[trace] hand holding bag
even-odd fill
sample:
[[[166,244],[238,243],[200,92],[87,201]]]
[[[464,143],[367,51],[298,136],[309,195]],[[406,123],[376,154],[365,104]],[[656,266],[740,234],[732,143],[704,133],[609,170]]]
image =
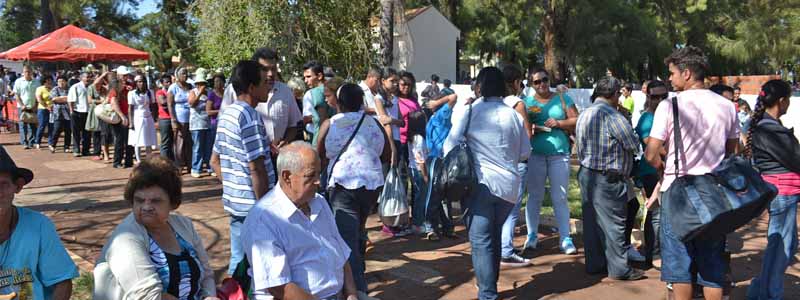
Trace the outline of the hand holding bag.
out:
[[[753,168],[750,161],[738,155],[724,159],[710,174],[700,175],[686,175],[678,177],[665,193],[665,200],[661,204],[672,228],[672,234],[684,243],[705,236],[717,236],[729,233],[746,224],[754,218],[760,216],[777,194],[777,188],[763,180],[759,173]],[[683,148],[679,123],[678,99],[673,96],[672,101],[676,175],[679,176],[679,152]]]
[[[473,153],[469,147],[467,134],[471,123],[472,107],[472,103],[470,103],[466,127],[463,134],[463,141],[448,152],[444,159],[441,173],[436,175],[441,177],[440,181],[443,188],[443,192],[444,196],[447,200],[452,202],[456,201],[463,202],[477,189],[478,181],[477,172],[475,168],[475,161]],[[462,213],[466,213],[466,206],[461,203]]]
[[[105,122],[111,125],[115,125],[120,123],[121,119],[119,115],[114,111],[110,103],[106,103],[95,106],[93,109],[96,117],[100,120]]]

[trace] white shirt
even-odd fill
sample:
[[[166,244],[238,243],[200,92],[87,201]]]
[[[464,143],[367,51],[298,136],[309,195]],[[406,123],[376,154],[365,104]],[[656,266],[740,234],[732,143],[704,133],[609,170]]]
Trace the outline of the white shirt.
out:
[[[531,150],[527,134],[521,118],[517,112],[509,107],[499,98],[491,98],[487,102],[483,97],[472,103],[472,118],[467,134],[467,142],[473,153],[477,170],[479,183],[486,185],[493,195],[515,204],[518,199],[519,189],[522,179],[517,169],[517,164],[530,156]],[[467,122],[469,106],[456,106],[453,112],[451,129],[443,147],[445,155],[463,140]]]
[[[385,107],[386,114],[391,117],[395,119],[401,119],[399,109],[399,100],[397,96],[392,96],[392,107]],[[395,141],[400,141],[400,127],[394,124],[391,125],[392,131],[392,139]]]
[[[274,86],[269,95],[268,101],[258,104],[255,109],[260,115],[265,126],[267,135],[270,141],[283,140],[287,129],[296,126],[302,119],[302,117],[296,103],[291,89],[286,84],[276,81]]]
[[[76,103],[75,111],[82,113],[88,112],[88,93],[86,85],[83,84],[83,82],[79,82],[70,87],[68,94],[68,102],[72,103]]]
[[[311,93],[311,88],[305,92],[302,100],[303,106],[302,117],[311,117],[313,114],[313,103]],[[313,123],[309,123],[305,125],[305,130],[313,135],[316,131]]]
[[[259,201],[251,210],[243,225],[242,240],[247,255],[252,265],[248,273],[252,276],[255,299],[272,299],[267,289],[292,282],[307,291],[317,298],[327,298],[335,295],[342,290],[344,283],[344,275],[343,268],[350,254],[350,249],[340,236],[330,208],[325,199],[317,194],[309,203],[311,214],[307,216],[285,195],[280,186],[276,186]]]
[[[328,170],[331,175],[327,186],[332,187],[338,184],[347,189],[353,190],[364,187],[368,190],[374,190],[384,185],[384,178],[380,159],[384,146],[384,134],[383,129],[374,118],[367,116],[364,120],[356,135],[331,172],[331,167],[356,127],[363,113],[357,112],[335,114],[330,120],[330,126],[325,140],[326,156],[329,160]]]
[[[365,107],[363,108],[369,108],[375,110],[376,106],[375,102],[378,101],[382,101],[383,99],[381,95],[379,94],[374,94],[364,81],[360,81],[362,82],[358,84],[362,89],[364,92],[364,103]]]
[[[228,84],[223,93],[223,97],[218,115],[222,115],[224,108],[236,102],[237,98],[238,98],[232,84]]]

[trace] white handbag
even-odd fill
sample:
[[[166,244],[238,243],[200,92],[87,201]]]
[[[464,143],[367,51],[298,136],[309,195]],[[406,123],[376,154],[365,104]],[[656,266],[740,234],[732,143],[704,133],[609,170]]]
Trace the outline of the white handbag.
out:
[[[120,116],[114,111],[111,104],[107,103],[95,106],[94,111],[97,118],[109,124],[113,125],[120,124],[121,120]]]

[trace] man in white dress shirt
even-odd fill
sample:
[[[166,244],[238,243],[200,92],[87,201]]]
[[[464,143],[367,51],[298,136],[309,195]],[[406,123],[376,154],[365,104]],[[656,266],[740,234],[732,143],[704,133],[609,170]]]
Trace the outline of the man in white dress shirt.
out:
[[[278,54],[272,49],[266,47],[257,49],[251,59],[258,62],[268,71],[267,78],[270,92],[269,93],[267,102],[259,103],[255,110],[260,114],[266,130],[267,136],[272,146],[272,153],[277,153],[276,149],[289,142],[296,136],[299,129],[297,125],[302,118],[300,110],[296,104],[293,92],[286,84],[277,80],[279,76],[278,69]],[[237,96],[231,85],[228,85],[223,94],[223,98],[221,110],[236,101]]]
[[[324,198],[316,193],[320,183],[320,159],[309,143],[298,141],[287,145],[278,157],[277,168],[279,172],[278,186],[265,195],[251,210],[245,221],[242,236],[245,250],[250,263],[255,299],[313,299],[337,299],[341,293],[347,300],[365,299],[367,295],[359,295],[347,260],[350,254],[350,249],[339,234],[331,209]]]
[[[379,86],[383,77],[383,73],[381,69],[376,67],[371,67],[368,72],[366,78],[359,85],[364,92],[364,111],[371,115],[375,115],[378,110],[376,106],[376,102],[384,101],[379,92]]]

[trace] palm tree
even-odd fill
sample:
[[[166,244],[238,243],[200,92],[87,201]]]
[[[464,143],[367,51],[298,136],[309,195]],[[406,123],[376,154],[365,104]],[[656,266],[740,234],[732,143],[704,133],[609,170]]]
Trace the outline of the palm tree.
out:
[[[384,67],[388,67],[392,65],[393,61],[394,31],[394,9],[396,0],[380,0],[381,6],[380,28],[381,42],[381,62]],[[402,10],[398,13],[402,14]]]

